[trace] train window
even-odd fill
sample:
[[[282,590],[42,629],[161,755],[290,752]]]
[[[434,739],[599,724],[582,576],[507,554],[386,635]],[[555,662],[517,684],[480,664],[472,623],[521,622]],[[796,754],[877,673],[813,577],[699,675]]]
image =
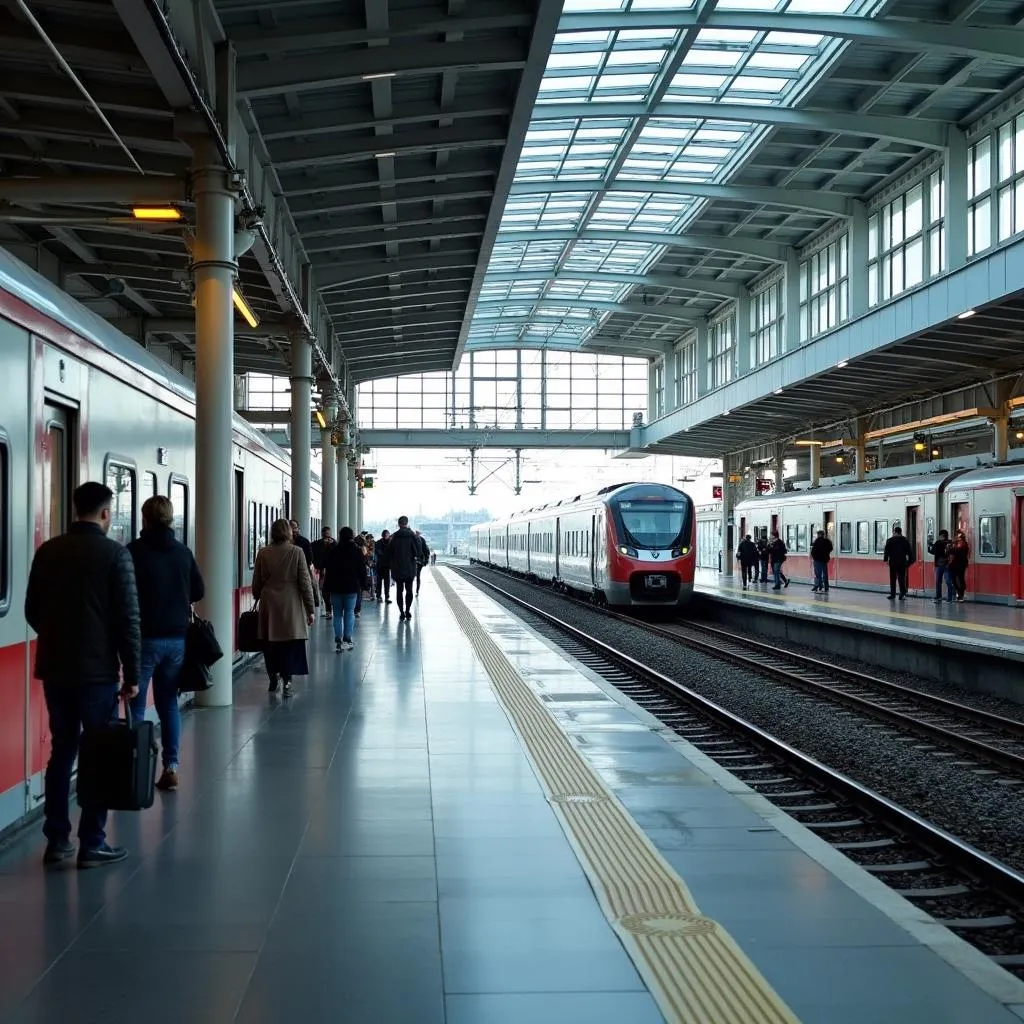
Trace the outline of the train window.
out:
[[[130,465],[107,458],[105,477],[106,486],[114,493],[111,509],[111,524],[108,536],[122,544],[126,544],[134,540],[137,504],[137,478],[135,469]]]
[[[808,538],[808,528],[807,524],[802,523],[797,525],[797,551],[804,552],[809,551]]]
[[[796,533],[794,525],[786,525],[785,530],[785,542],[786,546],[789,551],[796,551]]]
[[[888,521],[874,521],[874,551],[879,554],[883,553],[889,536],[889,526]]]
[[[839,547],[840,553],[853,553],[852,525],[850,522],[840,522],[840,542]]]
[[[6,614],[10,606],[11,594],[11,561],[12,551],[11,538],[12,516],[10,497],[10,446],[8,436],[0,430],[0,615]]]
[[[857,524],[857,552],[865,554],[870,552],[870,523],[866,521],[859,521]]]
[[[170,483],[170,490],[169,497],[173,507],[174,515],[172,527],[176,539],[184,544],[188,544],[189,506],[189,487],[187,482],[184,478],[172,477]]]
[[[142,475],[142,493],[144,500],[158,495],[157,482],[157,477],[155,473],[145,471]]]
[[[255,501],[249,501],[248,506],[247,529],[247,541],[248,567],[251,568],[254,566],[257,547],[257,507]]]
[[[1006,552],[1006,517],[1001,516],[979,516],[978,543],[977,554],[982,557],[1004,557]]]

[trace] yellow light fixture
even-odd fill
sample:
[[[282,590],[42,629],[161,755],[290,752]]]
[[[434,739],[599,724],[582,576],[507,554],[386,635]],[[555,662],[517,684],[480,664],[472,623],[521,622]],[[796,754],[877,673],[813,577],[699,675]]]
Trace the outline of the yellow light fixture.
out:
[[[140,220],[159,221],[177,221],[182,219],[182,215],[180,211],[173,207],[168,206],[164,207],[132,207],[132,216],[136,219]]]
[[[825,442],[818,440],[797,440],[793,442],[795,446],[823,446]]]
[[[1017,431],[1016,434],[1016,439],[1019,440],[1024,440],[1024,431]]]
[[[315,410],[315,415],[320,428],[322,429],[326,429],[327,423],[325,418],[322,412],[319,409]]]
[[[259,323],[259,319],[253,311],[237,287],[233,287],[232,292],[233,303],[236,309],[243,317],[251,328],[256,328]]]
[[[915,442],[913,447],[916,452],[923,452],[926,448],[926,444],[921,441]]]
[[[839,455],[837,456],[836,456],[835,460],[837,464],[843,464],[845,460],[843,455]]]

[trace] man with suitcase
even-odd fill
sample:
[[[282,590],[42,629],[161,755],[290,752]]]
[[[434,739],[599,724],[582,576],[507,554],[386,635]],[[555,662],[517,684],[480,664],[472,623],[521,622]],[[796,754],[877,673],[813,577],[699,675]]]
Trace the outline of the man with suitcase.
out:
[[[111,524],[112,491],[100,482],[87,482],[76,489],[73,498],[76,519],[66,534],[48,540],[35,552],[25,598],[25,617],[37,635],[35,676],[42,680],[51,734],[51,753],[45,776],[44,833],[48,840],[43,864],[56,865],[74,855],[69,814],[70,780],[82,729],[103,729],[116,713],[119,697],[127,700],[137,695],[141,653],[140,617],[133,564],[127,549],[106,536]],[[83,805],[79,825],[78,867],[87,868],[104,866],[125,859],[127,850],[107,845],[105,831],[107,807]]]

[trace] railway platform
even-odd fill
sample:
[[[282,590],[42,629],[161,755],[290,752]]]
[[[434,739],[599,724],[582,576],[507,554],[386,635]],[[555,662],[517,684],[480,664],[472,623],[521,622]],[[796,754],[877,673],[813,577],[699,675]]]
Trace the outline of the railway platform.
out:
[[[197,711],[185,716],[181,788],[141,815],[112,815],[113,840],[131,847],[129,861],[103,871],[42,870],[36,828],[0,852],[0,1020],[14,1024],[64,1021],[255,1022],[294,1020],[434,1024],[657,1024],[761,1024],[1011,1023],[1024,1019],[1024,986],[785,815],[446,567],[427,572],[412,622],[398,622],[396,606],[365,605],[353,653],[334,655],[328,625],[320,620],[310,643],[310,674],[290,701],[268,696],[263,671],[255,668],[237,683],[234,708]]]

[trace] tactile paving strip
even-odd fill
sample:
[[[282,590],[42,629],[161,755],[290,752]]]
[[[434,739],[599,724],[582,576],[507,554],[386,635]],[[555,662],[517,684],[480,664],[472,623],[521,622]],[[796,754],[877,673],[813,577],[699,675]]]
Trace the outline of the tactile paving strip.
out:
[[[458,623],[487,670],[496,693],[510,717],[607,916],[669,1024],[798,1024],[796,1018],[720,924],[702,915],[685,883],[656,849],[566,735],[442,573],[435,576]]]

